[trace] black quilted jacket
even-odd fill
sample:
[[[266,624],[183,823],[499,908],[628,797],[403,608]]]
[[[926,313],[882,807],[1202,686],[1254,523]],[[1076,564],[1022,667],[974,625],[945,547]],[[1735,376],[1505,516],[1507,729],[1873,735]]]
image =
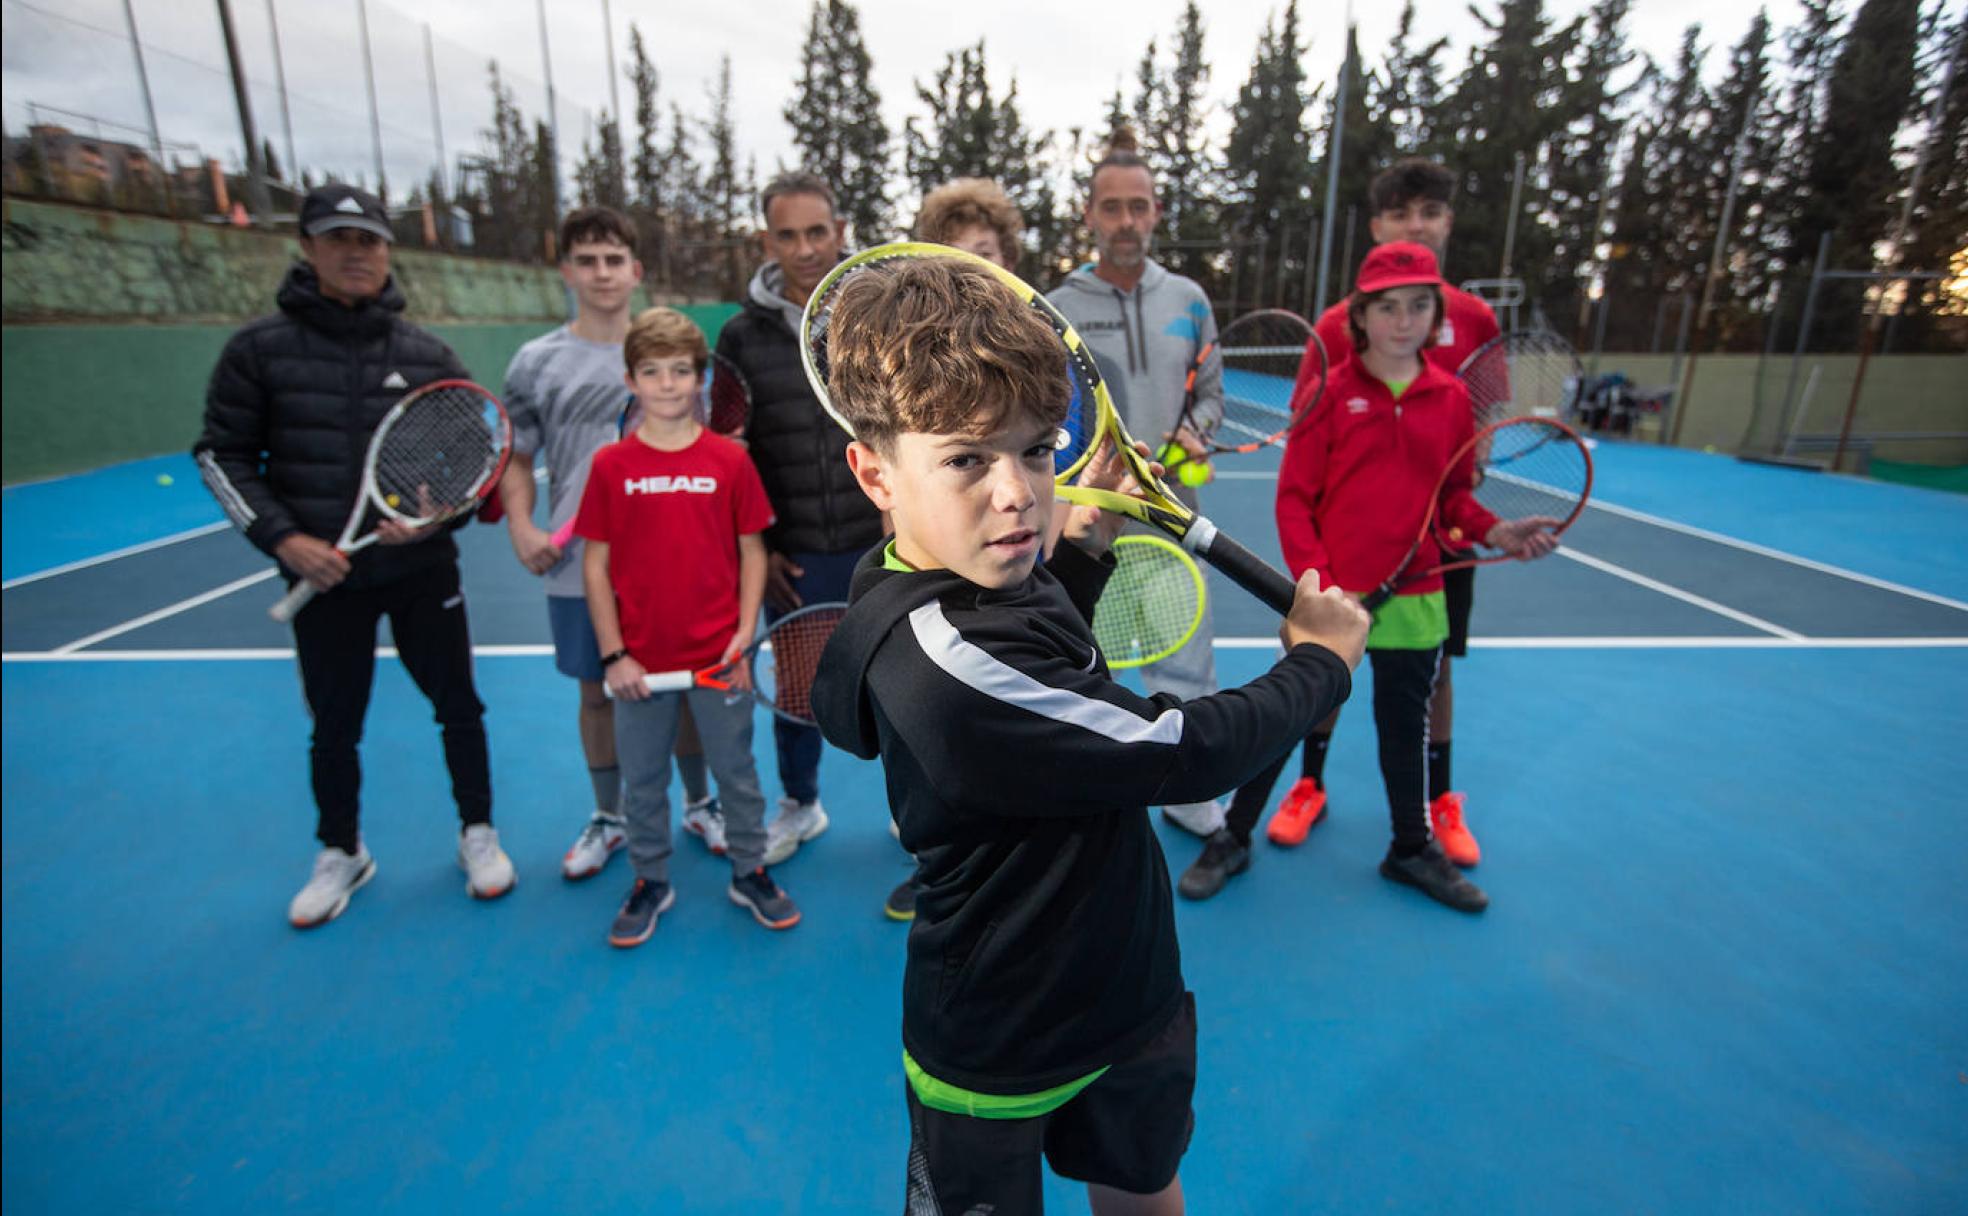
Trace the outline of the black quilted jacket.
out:
[[[362,465],[370,436],[390,408],[412,389],[435,380],[470,376],[453,351],[441,340],[400,317],[406,303],[392,276],[378,297],[352,309],[323,297],[313,267],[297,262],[278,290],[279,313],[247,324],[230,338],[209,383],[202,432],[192,451],[208,487],[250,542],[270,554],[283,538],[297,531],[331,541],[338,538],[360,488]],[[425,541],[407,546],[370,546],[354,555],[347,587],[378,586],[456,558],[456,546],[446,530]]]
[[[783,553],[837,553],[864,550],[883,536],[880,514],[860,489],[846,461],[847,437],[822,409],[807,382],[787,313],[793,308],[776,295],[776,265],[755,275],[741,311],[722,326],[716,350],[739,367],[752,391],[753,405],[744,436],[777,519],[764,538],[770,550]]]

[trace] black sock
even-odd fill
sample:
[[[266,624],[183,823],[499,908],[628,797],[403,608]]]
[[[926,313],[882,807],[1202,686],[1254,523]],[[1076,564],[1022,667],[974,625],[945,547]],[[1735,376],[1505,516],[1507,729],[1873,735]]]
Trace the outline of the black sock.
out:
[[[1427,785],[1429,802],[1433,803],[1451,789],[1451,741],[1430,742],[1427,748]]]
[[[1324,733],[1315,731],[1306,737],[1302,753],[1302,778],[1310,778],[1318,782],[1323,789],[1323,769],[1332,736],[1330,732]]]

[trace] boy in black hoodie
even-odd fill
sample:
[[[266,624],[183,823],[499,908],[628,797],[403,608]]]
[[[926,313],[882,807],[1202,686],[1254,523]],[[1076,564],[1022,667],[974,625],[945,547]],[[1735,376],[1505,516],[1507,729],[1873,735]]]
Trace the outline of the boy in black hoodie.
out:
[[[854,573],[851,610],[827,648],[815,693],[816,714],[828,740],[862,757],[881,756],[902,844],[918,856],[920,889],[905,971],[903,1041],[911,1135],[906,1211],[1024,1213],[1042,1209],[1042,1157],[1062,1176],[1086,1181],[1094,1213],[1181,1213],[1178,1167],[1192,1129],[1195,1019],[1181,974],[1168,873],[1144,807],[1218,796],[1266,766],[1346,698],[1369,621],[1354,601],[1305,581],[1281,635],[1287,653],[1270,672],[1244,687],[1185,703],[1166,695],[1144,699],[1111,680],[1087,622],[1111,564],[1104,554],[1121,521],[1089,509],[1053,512],[1053,443],[1070,395],[1064,352],[1050,326],[987,271],[952,259],[869,269],[842,289],[830,334],[830,394],[858,435],[847,456],[862,490],[895,521],[894,540],[870,552]],[[1088,473],[1096,484],[1127,486],[1111,452]]]

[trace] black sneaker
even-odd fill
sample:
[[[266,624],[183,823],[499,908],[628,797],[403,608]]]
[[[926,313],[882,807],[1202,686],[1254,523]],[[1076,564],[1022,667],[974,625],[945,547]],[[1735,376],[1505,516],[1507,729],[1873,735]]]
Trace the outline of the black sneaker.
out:
[[[1194,900],[1206,899],[1218,893],[1230,877],[1244,872],[1250,866],[1251,854],[1248,842],[1239,842],[1227,828],[1215,830],[1207,839],[1202,854],[1181,876],[1177,885],[1178,892],[1185,897]]]
[[[1392,881],[1415,887],[1442,904],[1464,912],[1481,912],[1488,906],[1488,896],[1449,860],[1438,843],[1431,840],[1421,853],[1401,858],[1391,850],[1378,867],[1382,876]]]
[[[884,915],[893,920],[903,922],[911,921],[915,918],[917,889],[912,876],[900,884],[888,895],[883,907]]]
[[[614,920],[608,939],[610,945],[620,948],[635,947],[648,940],[655,930],[659,915],[670,910],[675,901],[675,893],[670,884],[638,878]]]
[[[728,895],[733,903],[750,911],[760,924],[773,929],[786,929],[798,924],[801,914],[791,899],[771,878],[762,866],[748,874],[734,877],[728,889]]]

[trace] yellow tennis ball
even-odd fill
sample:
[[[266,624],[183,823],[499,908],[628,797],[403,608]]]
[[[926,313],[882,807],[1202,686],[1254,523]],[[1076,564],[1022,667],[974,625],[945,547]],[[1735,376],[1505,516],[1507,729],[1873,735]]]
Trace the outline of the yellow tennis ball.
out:
[[[1173,442],[1169,442],[1155,454],[1154,459],[1163,465],[1164,469],[1173,471],[1186,463],[1189,459],[1185,449]]]
[[[391,508],[397,507],[400,501],[399,496],[395,494],[390,494],[386,496],[385,501]]]
[[[1177,477],[1183,485],[1194,488],[1207,484],[1213,479],[1213,471],[1210,465],[1205,462],[1192,460],[1180,466]]]
[[[158,486],[169,486],[173,484],[174,478],[168,474],[159,474],[156,479]]]

